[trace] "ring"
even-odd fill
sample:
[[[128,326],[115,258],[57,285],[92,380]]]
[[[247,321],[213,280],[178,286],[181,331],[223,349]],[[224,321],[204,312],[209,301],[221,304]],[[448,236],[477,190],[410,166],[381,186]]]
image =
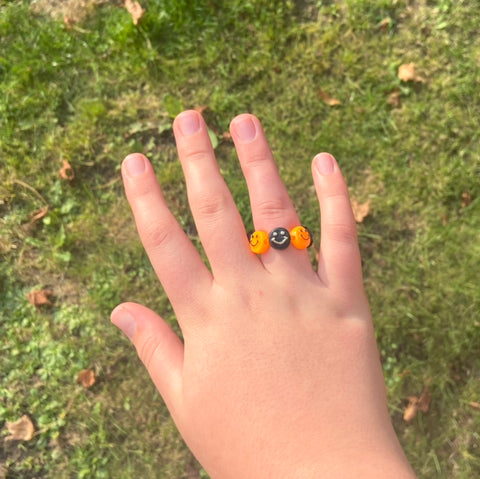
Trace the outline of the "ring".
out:
[[[249,235],[249,242],[251,251],[256,254],[262,254],[268,251],[269,247],[271,246],[276,249],[282,250],[287,248],[291,244],[297,249],[305,249],[310,247],[313,242],[312,235],[308,228],[302,225],[299,225],[288,231],[288,229],[283,227],[278,227],[274,229],[268,234],[264,231],[260,230],[255,231]]]

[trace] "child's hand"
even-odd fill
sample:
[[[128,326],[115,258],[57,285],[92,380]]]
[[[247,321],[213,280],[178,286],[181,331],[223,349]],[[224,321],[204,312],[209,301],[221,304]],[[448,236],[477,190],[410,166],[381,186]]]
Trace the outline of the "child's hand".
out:
[[[388,416],[384,383],[367,300],[364,294],[356,230],[346,185],[336,162],[328,153],[319,154],[312,163],[313,178],[321,209],[321,237],[318,273],[312,269],[307,251],[290,246],[282,251],[271,247],[260,257],[251,252],[242,220],[217,165],[205,123],[196,111],[185,111],[174,121],[174,131],[187,185],[189,202],[203,246],[211,266],[211,273],[165,203],[150,162],[139,153],[126,157],[122,169],[126,193],[144,246],[175,311],[184,339],[184,344],[158,315],[144,306],[126,302],[112,312],[112,321],[130,337],[189,447],[213,479],[322,478],[410,478],[414,476],[399,445]],[[277,170],[258,118],[244,113],[232,121],[231,132],[249,190],[255,229],[269,232],[278,226],[289,230],[301,223]]]

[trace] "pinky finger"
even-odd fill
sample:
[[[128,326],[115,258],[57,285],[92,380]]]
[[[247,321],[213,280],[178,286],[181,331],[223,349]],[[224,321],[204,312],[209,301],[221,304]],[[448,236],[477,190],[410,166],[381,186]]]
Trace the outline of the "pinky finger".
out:
[[[320,205],[321,217],[321,241],[319,261],[319,277],[328,285],[346,292],[362,288],[362,281],[361,262],[357,238],[357,229],[351,206],[347,185],[333,156],[327,153],[321,153],[313,159],[312,169],[315,186]]]

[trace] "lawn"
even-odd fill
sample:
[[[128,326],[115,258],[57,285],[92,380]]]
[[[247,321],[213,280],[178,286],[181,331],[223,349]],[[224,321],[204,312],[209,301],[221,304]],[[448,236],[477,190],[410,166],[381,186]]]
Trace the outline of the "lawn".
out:
[[[175,326],[174,314],[139,243],[120,180],[120,162],[127,153],[140,150],[151,158],[171,208],[194,243],[200,246],[188,207],[172,131],[172,120],[183,108],[200,108],[209,125],[219,164],[248,228],[251,222],[247,192],[228,132],[229,121],[246,110],[261,118],[284,180],[303,221],[319,238],[319,213],[310,176],[310,160],[321,150],[335,154],[347,178],[356,208],[366,287],[370,300],[387,384],[392,422],[419,478],[480,478],[480,127],[480,5],[478,0],[350,0],[342,1],[206,0],[139,0],[145,11],[136,25],[121,1],[96,0],[56,1],[0,0],[0,478],[208,478],[188,451],[129,342],[109,322],[110,309],[125,299],[141,302],[158,311]],[[7,425],[25,416],[26,440],[10,439]]]

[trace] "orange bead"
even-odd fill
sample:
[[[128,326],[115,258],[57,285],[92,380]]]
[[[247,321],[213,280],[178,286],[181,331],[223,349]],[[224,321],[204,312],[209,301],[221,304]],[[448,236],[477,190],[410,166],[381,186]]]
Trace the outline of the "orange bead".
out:
[[[251,251],[256,254],[262,254],[266,252],[269,248],[270,244],[269,243],[268,234],[264,231],[256,231],[251,234],[249,239]]]
[[[306,227],[302,226],[298,226],[293,228],[290,232],[291,242],[295,248],[300,249],[305,249],[311,246],[312,242],[312,236],[310,232]]]

